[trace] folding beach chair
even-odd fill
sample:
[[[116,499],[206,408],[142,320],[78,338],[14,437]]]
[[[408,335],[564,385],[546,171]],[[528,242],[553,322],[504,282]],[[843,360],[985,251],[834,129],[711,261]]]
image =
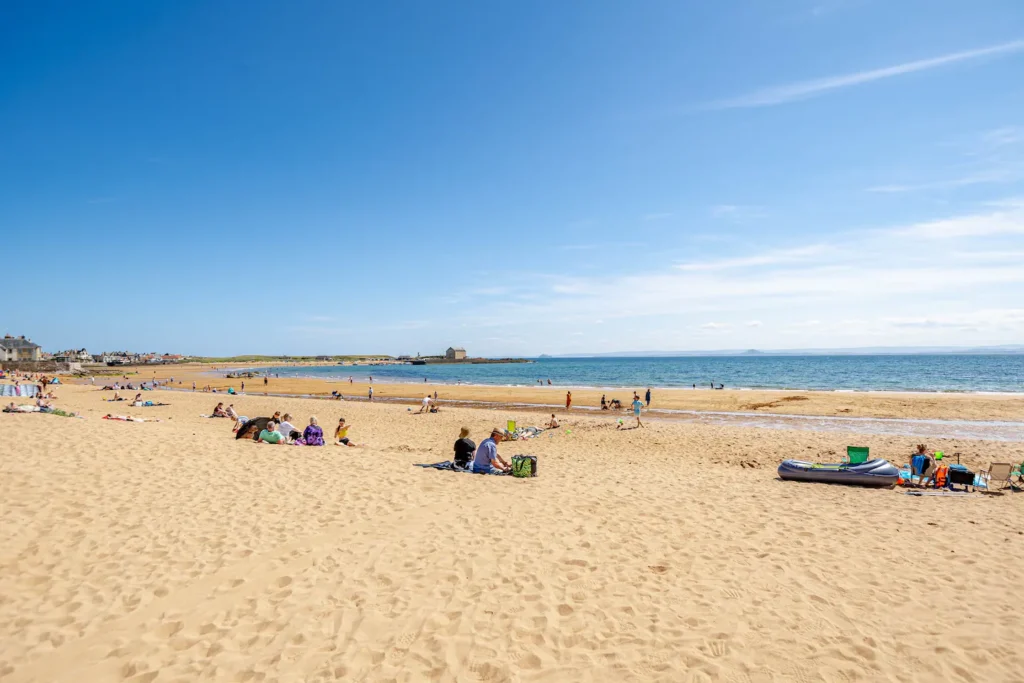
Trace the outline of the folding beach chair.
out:
[[[849,464],[860,464],[866,462],[869,456],[869,447],[847,446],[847,457]]]
[[[1011,485],[1011,477],[1012,465],[1009,463],[991,463],[987,469],[980,470],[979,474],[979,478],[984,481],[987,491],[993,491],[993,484],[999,484],[999,490]]]

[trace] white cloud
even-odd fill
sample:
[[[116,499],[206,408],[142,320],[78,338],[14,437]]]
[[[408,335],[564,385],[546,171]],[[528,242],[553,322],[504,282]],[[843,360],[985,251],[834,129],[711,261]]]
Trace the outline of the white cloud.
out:
[[[763,88],[742,96],[709,104],[706,108],[717,109],[761,107],[772,106],[809,98],[832,91],[912,73],[934,69],[952,64],[1024,51],[1024,39],[981,48],[951,53],[937,57],[913,61],[881,68]]]
[[[916,224],[896,232],[902,236],[932,239],[944,239],[964,237],[978,237],[1000,235],[1024,234],[1024,211],[1012,210],[962,216]]]
[[[811,245],[803,247],[770,251],[762,254],[700,262],[691,262],[674,265],[674,268],[684,271],[708,271],[721,270],[806,261],[822,254],[825,250],[824,245]]]
[[[1024,209],[986,210],[906,225],[848,233],[802,246],[778,247],[620,275],[572,276],[535,274],[521,280],[535,298],[512,297],[505,306],[508,315],[496,325],[528,320],[531,331],[544,351],[557,352],[557,339],[567,345],[572,332],[584,331],[588,350],[629,350],[627,340],[642,336],[645,348],[699,348],[698,335],[713,333],[719,348],[747,348],[753,328],[757,328],[757,344],[764,348],[871,345],[1012,343],[1024,338],[1024,319],[1005,313],[971,317],[983,301],[988,311],[1012,311],[1024,300],[1024,272],[1019,255],[1024,252]],[[605,323],[617,333],[609,343],[615,347],[600,347],[596,330]],[[485,301],[478,312],[470,313],[474,326],[487,322]],[[939,326],[928,321],[953,321]]]

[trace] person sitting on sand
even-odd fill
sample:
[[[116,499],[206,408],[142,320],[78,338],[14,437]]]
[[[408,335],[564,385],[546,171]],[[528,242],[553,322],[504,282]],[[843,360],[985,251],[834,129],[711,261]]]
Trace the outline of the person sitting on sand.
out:
[[[335,445],[342,445],[352,447],[358,447],[358,445],[351,441],[347,435],[351,425],[346,425],[345,418],[340,418],[334,435],[335,441]]]
[[[112,399],[108,399],[111,401],[121,401],[126,400],[119,395],[119,394],[116,390],[114,396]]]
[[[211,416],[215,418],[227,418],[228,416],[224,408],[224,404],[221,402],[216,405]]]
[[[325,446],[324,442],[322,429],[318,425],[317,418],[313,416],[309,419],[309,424],[304,430],[302,439],[305,445],[310,446]]]
[[[498,453],[497,446],[504,438],[504,432],[497,427],[492,430],[490,437],[484,440],[477,449],[471,469],[472,472],[486,474],[503,474],[509,472],[511,468],[501,457]]]
[[[469,437],[470,430],[466,427],[461,427],[459,438],[454,445],[454,464],[456,468],[463,469],[468,468],[476,450],[476,445]]]
[[[45,400],[41,397],[39,397],[36,402],[36,406],[40,412],[52,412],[53,408],[52,404]]]
[[[931,475],[933,467],[933,459],[929,453],[926,444],[918,444],[916,453],[911,458],[911,472],[912,478],[915,473],[919,475],[918,485],[924,488],[931,479]]]
[[[142,405],[142,399],[141,392],[138,392],[132,401],[132,407],[138,407]]]
[[[546,428],[553,429],[558,428],[559,424],[554,414],[551,414],[551,420],[547,423]]]
[[[289,438],[292,438],[291,433],[298,430],[292,425],[292,413],[285,413],[282,417],[280,421],[274,419],[274,422],[278,423],[278,430],[283,434]]]
[[[272,420],[267,423],[267,424],[265,429],[260,432],[257,443],[281,444],[287,443],[281,432],[277,430],[276,423]]]

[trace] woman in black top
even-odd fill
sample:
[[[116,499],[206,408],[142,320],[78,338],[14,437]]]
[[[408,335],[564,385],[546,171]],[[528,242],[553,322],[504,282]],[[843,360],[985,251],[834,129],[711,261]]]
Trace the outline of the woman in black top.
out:
[[[460,468],[466,468],[473,459],[476,448],[476,444],[468,438],[469,432],[469,428],[463,427],[460,432],[460,438],[455,442],[454,447],[455,454],[454,461],[455,465]]]

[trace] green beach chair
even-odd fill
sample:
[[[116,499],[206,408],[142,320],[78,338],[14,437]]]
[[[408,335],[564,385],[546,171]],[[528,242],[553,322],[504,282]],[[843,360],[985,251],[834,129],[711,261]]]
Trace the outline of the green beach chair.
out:
[[[847,458],[849,464],[860,464],[865,462],[868,460],[869,452],[869,447],[847,446]]]

